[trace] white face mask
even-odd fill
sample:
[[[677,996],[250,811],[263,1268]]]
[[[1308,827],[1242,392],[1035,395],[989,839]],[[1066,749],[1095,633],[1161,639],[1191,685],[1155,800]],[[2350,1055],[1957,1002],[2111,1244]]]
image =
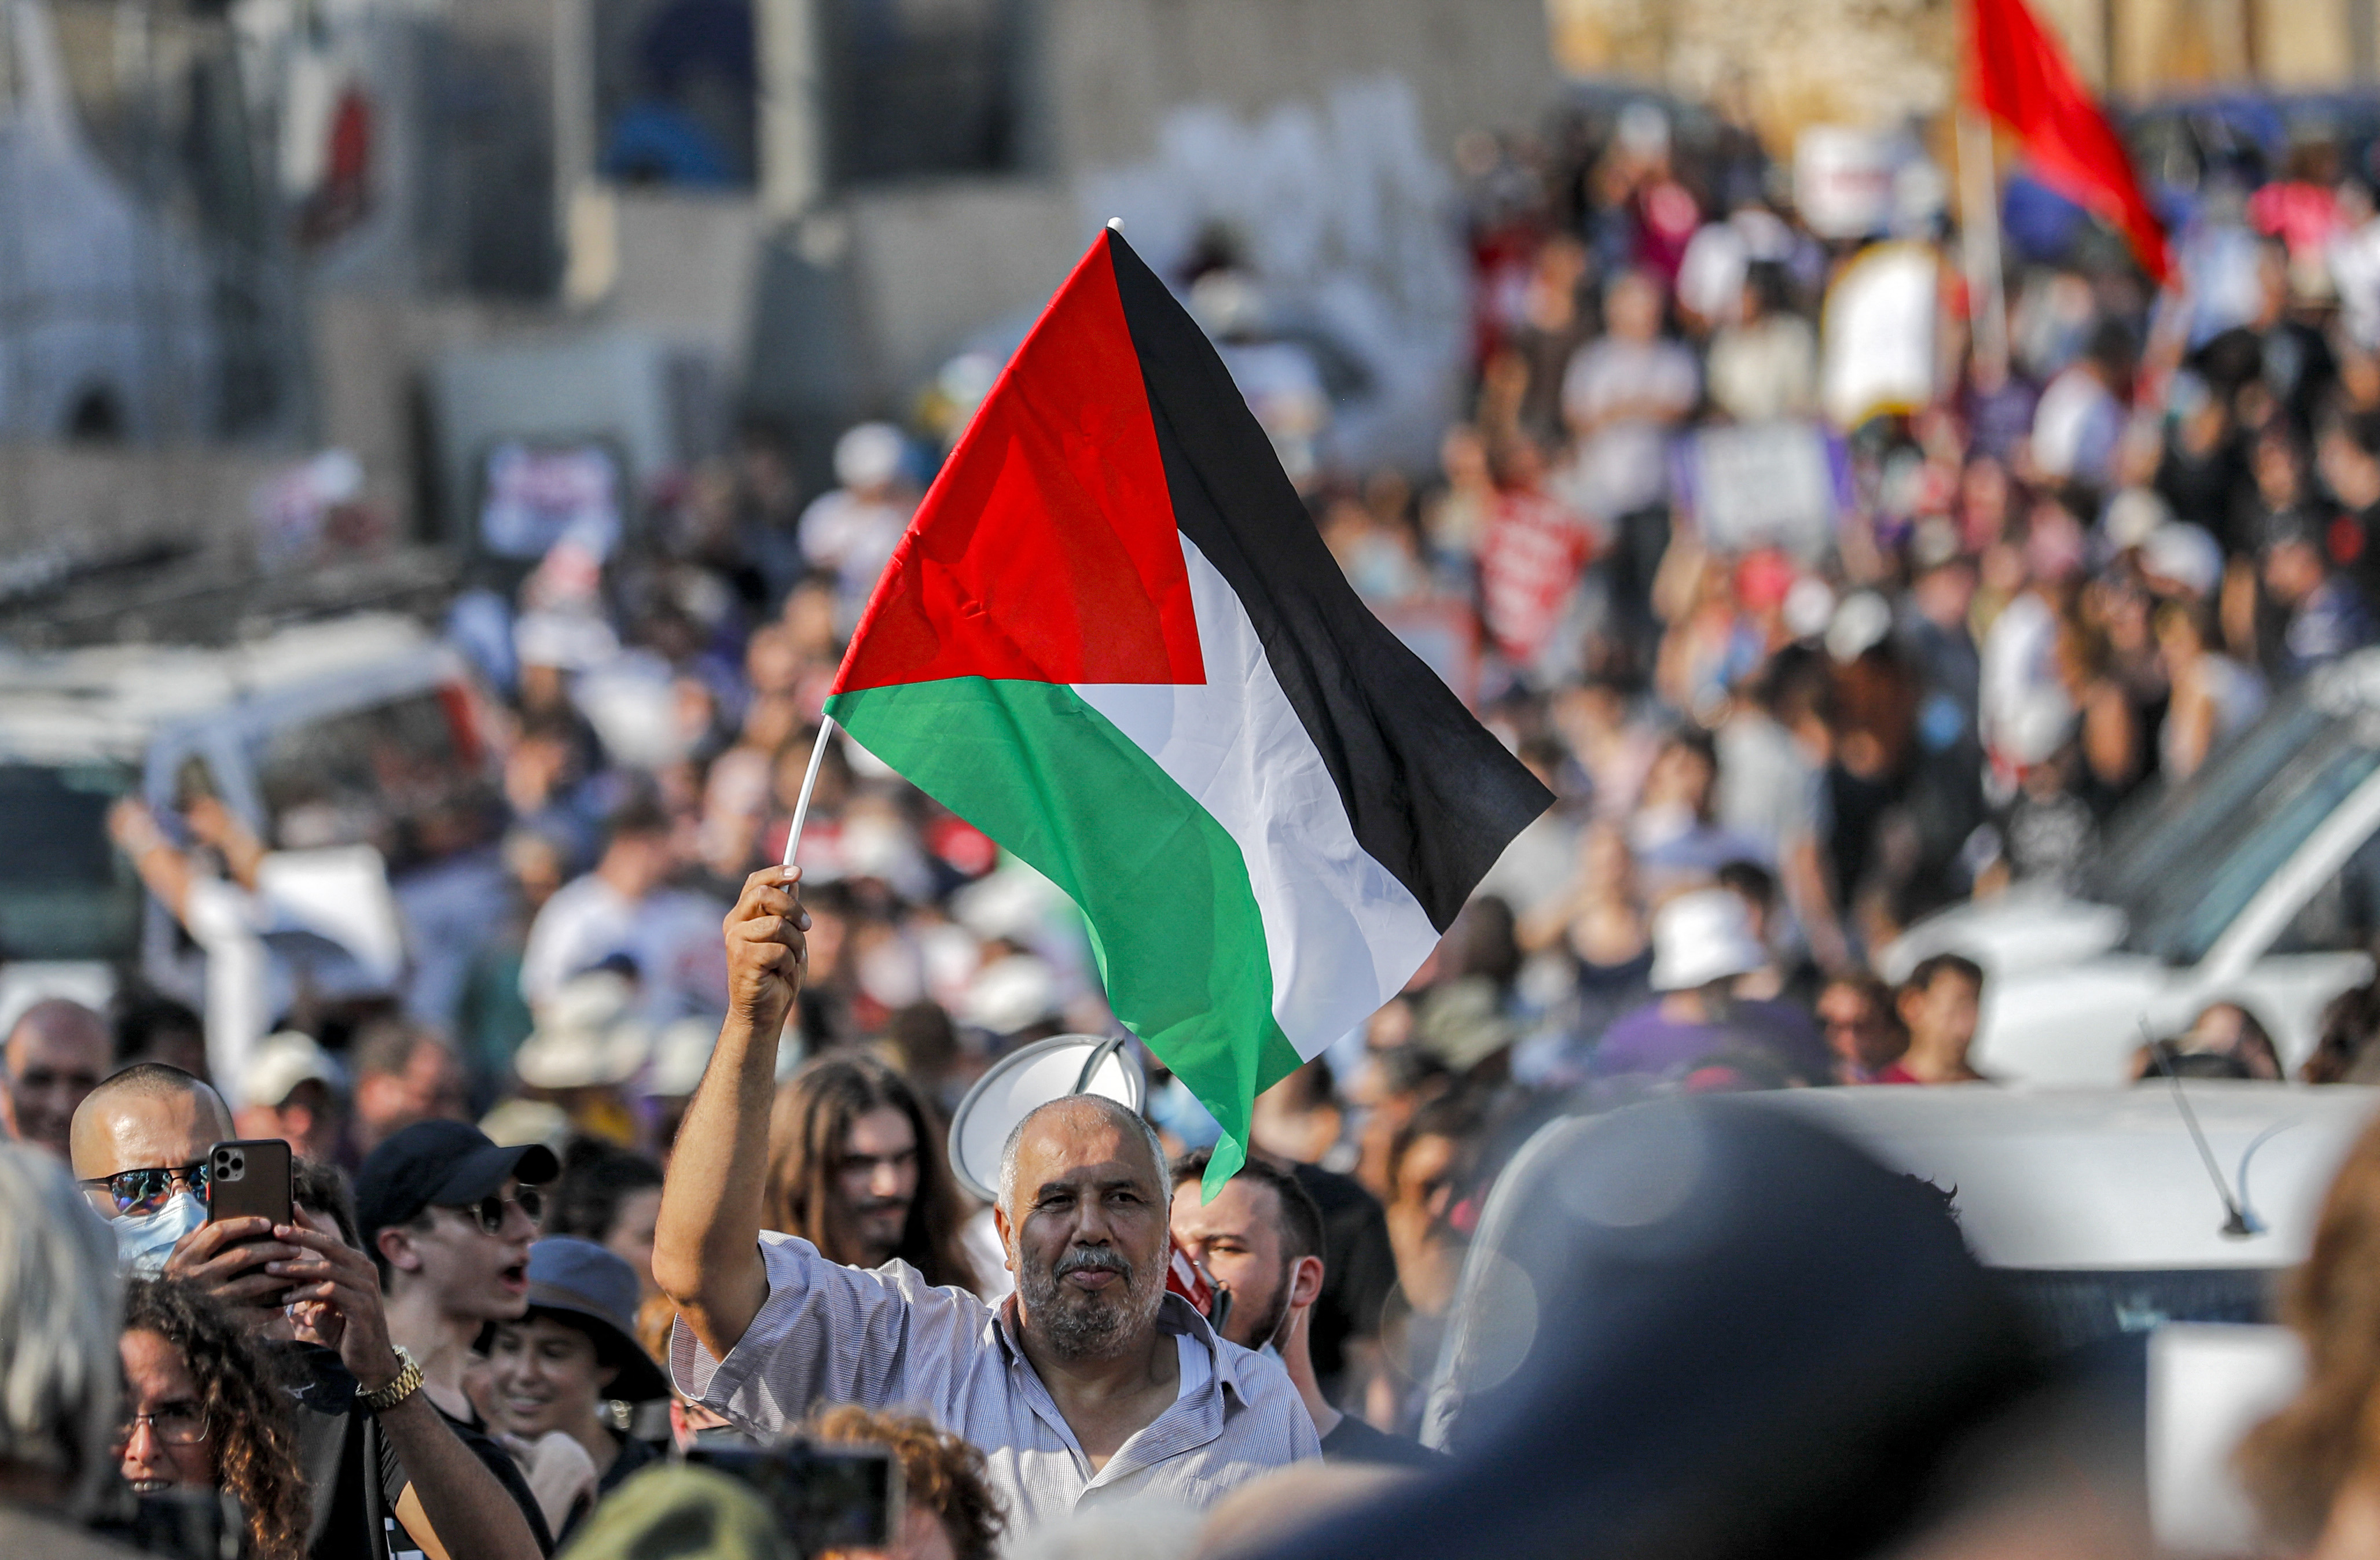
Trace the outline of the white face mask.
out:
[[[117,1243],[120,1268],[127,1276],[148,1277],[158,1275],[178,1240],[205,1223],[207,1207],[188,1190],[176,1191],[161,1209],[146,1215],[119,1217],[111,1223]]]

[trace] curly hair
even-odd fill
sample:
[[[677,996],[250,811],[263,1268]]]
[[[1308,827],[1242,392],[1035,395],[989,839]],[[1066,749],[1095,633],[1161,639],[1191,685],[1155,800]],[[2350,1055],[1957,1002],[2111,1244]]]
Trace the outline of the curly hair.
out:
[[[820,1409],[806,1428],[817,1441],[831,1443],[870,1443],[887,1446],[901,1464],[905,1500],[936,1515],[951,1542],[956,1560],[993,1560],[1007,1517],[990,1485],[983,1453],[969,1443],[940,1429],[926,1418],[844,1405]]]
[[[832,1261],[850,1261],[856,1251],[833,1182],[853,1122],[880,1108],[897,1109],[909,1119],[916,1137],[917,1182],[903,1237],[893,1254],[919,1271],[930,1286],[976,1289],[978,1280],[962,1239],[965,1206],[945,1158],[942,1129],[905,1076],[865,1052],[837,1051],[813,1059],[778,1090],[772,1107],[764,1199],[766,1227],[806,1238]]]
[[[2281,1295],[2281,1317],[2305,1345],[2308,1371],[2297,1397],[2249,1432],[2235,1455],[2235,1464],[2274,1538],[2309,1546],[2323,1529],[2341,1487],[2380,1457],[2380,1122],[2365,1129],[2350,1152],[2324,1201],[2308,1258],[2289,1278]]]
[[[305,1560],[311,1503],[288,1401],[280,1389],[281,1374],[272,1360],[215,1300],[193,1287],[174,1279],[138,1280],[127,1285],[125,1330],[154,1332],[180,1352],[216,1435],[215,1462],[220,1486],[237,1499],[247,1518],[249,1554],[257,1560]]]

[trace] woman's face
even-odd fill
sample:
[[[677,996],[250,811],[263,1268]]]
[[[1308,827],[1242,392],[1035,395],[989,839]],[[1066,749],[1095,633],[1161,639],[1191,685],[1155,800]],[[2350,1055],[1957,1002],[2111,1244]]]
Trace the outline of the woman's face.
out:
[[[520,1322],[500,1324],[490,1360],[494,1411],[511,1433],[533,1438],[553,1431],[574,1429],[596,1415],[601,1397],[617,1373],[600,1364],[592,1339],[585,1333],[547,1315],[533,1313]]]
[[[122,1476],[136,1494],[153,1494],[177,1488],[213,1489],[216,1483],[215,1457],[217,1429],[207,1421],[202,1395],[178,1348],[155,1332],[138,1328],[121,1335],[120,1352],[126,1385],[121,1423],[116,1441]]]

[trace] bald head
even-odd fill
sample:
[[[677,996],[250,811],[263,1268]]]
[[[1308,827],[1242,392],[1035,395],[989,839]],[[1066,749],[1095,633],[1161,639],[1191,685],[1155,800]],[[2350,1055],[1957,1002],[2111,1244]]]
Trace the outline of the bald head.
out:
[[[91,1092],[72,1119],[71,1147],[74,1173],[79,1179],[99,1179],[132,1168],[176,1168],[203,1161],[212,1144],[235,1136],[230,1112],[214,1088],[181,1070],[156,1063],[143,1063],[110,1077]]]
[[[1102,1096],[1071,1095],[1029,1112],[1011,1133],[1002,1155],[1002,1193],[996,1217],[1010,1266],[1017,1277],[1018,1315],[1028,1352],[1039,1347],[1067,1360],[1116,1359],[1154,1347],[1156,1315],[1163,1299],[1168,1241],[1163,1154],[1153,1131],[1136,1112]]]
[[[1036,1160],[1045,1157],[1048,1150],[1056,1149],[1062,1159],[1077,1158],[1088,1136],[1112,1131],[1124,1143],[1145,1149],[1150,1186],[1163,1196],[1166,1162],[1160,1140],[1143,1117],[1121,1103],[1098,1094],[1065,1095],[1034,1108],[1016,1123],[1005,1141],[1002,1156],[998,1205],[1014,1218],[1020,1157],[1031,1144]]]
[[[104,1074],[111,1059],[111,1040],[105,1022],[91,1010],[75,1001],[55,998],[35,1003],[19,1016],[6,1041],[5,1053],[9,1116],[18,1137],[64,1160],[68,1156],[70,1124],[75,1111]]]

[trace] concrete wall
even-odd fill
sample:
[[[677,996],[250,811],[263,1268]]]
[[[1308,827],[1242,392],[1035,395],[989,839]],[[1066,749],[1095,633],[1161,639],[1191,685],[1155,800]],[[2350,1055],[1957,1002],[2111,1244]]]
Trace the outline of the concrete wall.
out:
[[[1558,85],[1548,49],[1544,0],[1044,0],[1036,11],[1037,105],[1048,166],[1033,175],[851,191],[831,204],[847,229],[859,366],[856,389],[863,402],[884,410],[971,334],[1004,317],[1038,308],[1078,258],[1089,234],[1075,191],[1085,175],[1147,162],[1167,113],[1187,103],[1212,103],[1249,120],[1293,100],[1319,108],[1334,82],[1391,72],[1413,89],[1429,152],[1443,160],[1460,131],[1476,126],[1525,127],[1542,116]]]
[[[611,208],[612,282],[587,315],[592,320],[631,326],[671,343],[698,350],[730,374],[739,369],[750,337],[752,293],[762,230],[759,207],[750,196],[616,188],[600,197]]]
[[[1249,117],[1289,99],[1316,99],[1332,80],[1390,72],[1402,77],[1416,94],[1429,143],[1442,156],[1459,131],[1475,126],[1516,128],[1539,118],[1555,86],[1545,0],[1043,0],[1044,99],[1054,118],[1049,141],[1062,172],[1136,162],[1149,155],[1163,111],[1186,103],[1213,103]]]
[[[1037,308],[1057,287],[1083,249],[1082,220],[1070,192],[1053,182],[1018,180],[962,182],[857,195],[843,205],[849,225],[849,264],[861,314],[858,340],[867,373],[862,393],[880,405],[932,369],[969,335],[1008,314]]]
[[[54,548],[79,560],[98,561],[157,542],[191,542],[209,558],[241,561],[250,553],[249,498],[254,487],[286,457],[220,448],[185,447],[140,452],[52,444],[0,444],[0,559]]]

